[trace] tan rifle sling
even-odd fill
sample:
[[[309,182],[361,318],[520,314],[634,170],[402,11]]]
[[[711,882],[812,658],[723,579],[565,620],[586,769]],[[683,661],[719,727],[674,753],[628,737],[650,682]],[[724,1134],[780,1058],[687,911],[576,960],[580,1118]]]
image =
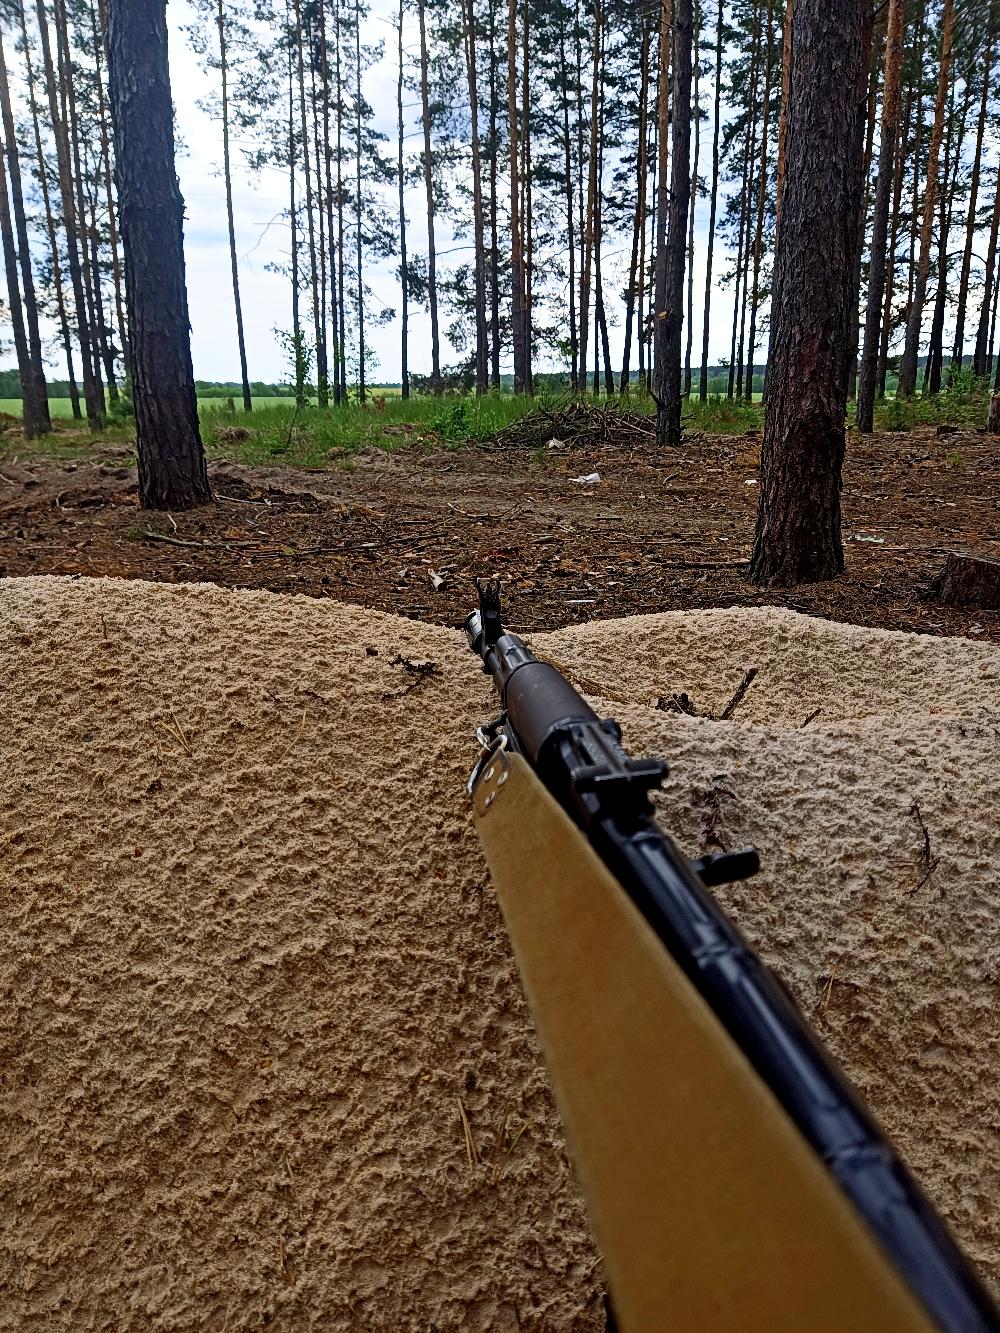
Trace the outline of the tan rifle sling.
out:
[[[520,756],[500,753],[487,763],[474,792],[477,825],[511,938],[571,1151],[605,1265],[617,1317],[625,1333],[778,1333],[907,1333],[934,1327],[828,1172],[585,839]]]

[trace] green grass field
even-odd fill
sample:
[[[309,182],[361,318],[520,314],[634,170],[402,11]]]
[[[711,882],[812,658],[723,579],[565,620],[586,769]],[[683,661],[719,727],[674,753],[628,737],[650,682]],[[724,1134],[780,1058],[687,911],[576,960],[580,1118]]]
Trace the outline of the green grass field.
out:
[[[50,397],[49,401],[50,415],[55,418],[64,419],[71,419],[72,415],[71,399]],[[212,397],[199,398],[199,407],[202,412],[219,412],[226,411],[226,399]],[[0,412],[20,417],[22,408],[21,400],[14,398],[0,398]],[[288,397],[270,396],[253,399],[255,406],[264,407],[283,405],[291,405]]]
[[[511,394],[442,396],[415,395],[406,401],[395,391],[374,389],[365,407],[353,402],[322,410],[312,405],[298,410],[288,397],[260,396],[250,414],[213,395],[199,398],[203,440],[212,457],[237,459],[251,465],[278,462],[307,467],[352,466],[357,451],[373,447],[391,450],[410,444],[456,447],[490,439],[526,415],[543,409],[554,418],[574,401],[568,394],[523,398]],[[880,430],[905,431],[926,423],[946,423],[962,427],[980,426],[985,422],[991,386],[965,371],[937,394],[900,401],[891,396],[877,406],[875,425]],[[27,446],[10,432],[3,452],[28,451],[63,456],[92,453],[103,442],[130,441],[134,432],[130,420],[111,417],[105,433],[94,437],[84,425],[72,425],[69,399],[51,398],[49,407],[57,425],[53,435]],[[685,433],[732,434],[760,431],[764,423],[761,402],[745,403],[714,394],[703,404],[695,396],[684,403],[683,418]],[[627,411],[653,415],[653,399],[636,387],[626,398],[595,402],[595,411]],[[0,412],[20,416],[20,399],[0,399]],[[552,435],[559,435],[559,421],[552,419]],[[854,404],[848,406],[848,423],[854,419]]]

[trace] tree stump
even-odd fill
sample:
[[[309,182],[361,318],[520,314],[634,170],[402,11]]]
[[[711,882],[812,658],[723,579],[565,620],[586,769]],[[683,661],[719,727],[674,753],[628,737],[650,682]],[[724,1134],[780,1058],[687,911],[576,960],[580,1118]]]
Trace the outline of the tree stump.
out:
[[[1000,393],[994,393],[992,396],[988,416],[986,431],[990,434],[1000,434]]]
[[[978,556],[968,552],[951,552],[948,556],[943,570],[937,582],[935,594],[939,601],[965,606],[970,606],[988,610],[1000,610],[1000,559],[987,556]]]

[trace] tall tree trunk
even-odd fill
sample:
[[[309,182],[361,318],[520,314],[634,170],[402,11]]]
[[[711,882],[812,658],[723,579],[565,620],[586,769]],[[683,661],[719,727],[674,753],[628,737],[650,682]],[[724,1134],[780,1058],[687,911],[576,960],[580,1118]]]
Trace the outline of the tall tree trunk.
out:
[[[367,396],[366,375],[365,306],[365,288],[363,272],[363,207],[361,182],[362,138],[362,74],[360,28],[361,21],[360,0],[355,0],[354,24],[355,48],[355,251],[358,285],[359,403],[364,404]],[[440,393],[440,371],[437,348],[437,316],[433,229],[432,224],[429,236],[429,289],[435,293],[432,308],[432,348],[434,355],[435,390]],[[422,53],[426,54],[422,29]],[[427,168],[430,172],[430,159],[428,151]]]
[[[586,356],[589,332],[589,311],[583,309],[584,270],[587,266],[587,233],[586,206],[589,195],[585,182],[586,148],[585,144],[583,106],[583,57],[581,0],[574,0],[574,44],[576,83],[576,181],[578,257],[578,270],[580,289],[580,300],[578,309],[579,331],[579,391],[585,395],[587,390],[587,373]]]
[[[401,395],[404,400],[410,397],[408,357],[409,309],[409,283],[408,279],[405,198],[403,93],[404,82],[403,31],[405,0],[399,0],[398,27],[397,123],[398,129],[397,151],[398,183],[398,208],[400,243],[401,320]]]
[[[604,373],[605,394],[609,399],[614,394],[614,377],[611,365],[607,318],[604,301],[602,263],[603,225],[603,186],[604,144],[602,135],[599,141],[596,204],[594,259],[595,297],[595,317],[596,335],[599,339]],[[599,115],[601,127],[605,123],[603,91],[605,80],[605,67],[604,44],[602,39],[602,46]],[[599,395],[599,386],[595,372],[594,396]]]
[[[765,205],[768,176],[768,134],[771,96],[772,74],[773,0],[768,0],[766,20],[765,70],[757,210],[754,238],[749,337],[747,350],[746,401],[752,403],[761,262],[762,254]]]
[[[892,311],[897,263],[896,255],[899,232],[901,203],[908,149],[910,118],[913,105],[912,88],[907,93],[907,104],[903,119],[903,134],[899,139],[895,162],[892,209],[886,265],[885,289],[878,354],[877,377],[877,392],[879,398],[884,398],[886,393],[888,351],[892,321]]]
[[[287,58],[288,104],[287,108],[288,124],[289,210],[291,265],[291,301],[295,396],[297,406],[304,405],[306,396],[304,347],[300,315],[300,294],[298,212],[295,171],[297,154],[295,129],[293,53],[290,32]]]
[[[668,430],[667,411],[667,362],[669,347],[667,319],[668,283],[668,258],[667,235],[670,195],[668,130],[670,117],[670,48],[672,23],[671,0],[660,0],[660,18],[657,96],[656,206],[654,248],[654,291],[651,315],[651,355],[652,365],[651,388],[657,408],[657,436]]]
[[[991,320],[991,306],[994,318],[996,311],[996,301],[990,299],[994,289],[994,280],[997,269],[996,261],[998,236],[1000,232],[1000,167],[997,173],[985,266],[984,295],[978,323],[973,365],[976,376],[984,377],[988,374],[992,343],[990,334]]]
[[[940,68],[933,126],[928,158],[927,177],[920,237],[920,246],[912,300],[907,325],[903,355],[901,359],[897,395],[902,398],[911,396],[915,392],[920,335],[930,264],[930,252],[937,185],[940,149],[943,135],[945,106],[950,74],[955,19],[954,0],[944,0]]]
[[[523,201],[521,213],[523,240],[524,306],[522,335],[524,343],[524,369],[525,391],[529,396],[534,394],[532,363],[532,313],[534,264],[533,249],[533,180],[529,105],[531,93],[529,51],[530,21],[530,4],[525,0],[522,25],[521,142],[522,160],[521,181]]]
[[[3,154],[0,154],[0,240],[2,244],[7,290],[7,299],[22,395],[22,428],[25,438],[36,438],[45,432],[38,402],[33,392],[33,376],[20,294],[17,251],[9,207],[7,172]]]
[[[57,157],[59,193],[66,236],[67,260],[73,294],[81,356],[85,406],[89,427],[94,431],[104,429],[104,403],[95,378],[91,342],[79,249],[73,173],[66,127],[59,111],[58,88],[51,52],[48,23],[43,0],[36,0],[43,67]]]
[[[117,218],[117,204],[114,196],[111,154],[111,131],[105,96],[102,56],[106,51],[106,33],[107,27],[106,0],[100,0],[100,23],[93,2],[90,8],[93,40],[95,56],[102,166],[107,210],[116,324],[121,349],[120,354],[127,371],[128,361],[127,321],[125,316]]]
[[[785,0],[781,61],[781,101],[779,117],[775,193],[775,248],[777,248],[785,179],[785,165],[787,150],[787,129],[792,59],[792,38],[794,7],[795,0]]]
[[[568,266],[568,293],[569,307],[568,330],[571,365],[571,389],[573,394],[579,393],[578,348],[578,331],[577,327],[574,219],[574,203],[572,149],[569,114],[568,79],[568,68],[566,58],[564,26],[560,25],[560,75],[562,112],[566,203],[566,223]],[[626,364],[628,355],[627,350],[631,329],[626,327]],[[645,100],[645,89],[640,93],[641,101]]]
[[[649,378],[646,353],[648,321],[645,316],[649,285],[649,267],[647,261],[647,237],[651,218],[646,218],[651,212],[649,204],[651,165],[655,168],[657,157],[655,150],[650,154],[650,124],[655,128],[655,115],[650,118],[648,104],[648,90],[652,83],[649,63],[651,52],[647,50],[646,75],[644,81],[647,91],[647,117],[645,147],[645,175],[642,183],[643,205],[643,219],[640,233],[636,314],[637,340],[637,371],[638,379],[645,392],[649,392]],[[652,194],[655,200],[655,181]]]
[[[873,150],[878,88],[879,52],[872,48],[869,40],[868,45],[872,49],[871,66],[869,75],[862,169],[863,190],[859,223],[859,242],[856,254],[853,278],[852,317],[848,361],[848,399],[855,399],[859,364],[860,320],[859,313],[862,278],[862,263],[871,197],[871,162]]]
[[[78,421],[81,417],[79,391],[75,375],[70,330],[64,290],[60,255],[48,181],[48,173],[42,141],[39,113],[35,89],[35,76],[32,64],[24,6],[18,6],[24,57],[38,173],[42,194],[57,310],[63,348],[66,360],[72,417]]]
[[[24,362],[22,366],[22,349],[17,349],[22,392],[22,424],[25,437],[31,439],[50,432],[51,426],[39,327],[37,307],[21,181],[21,171],[11,104],[4,48],[0,38],[0,105],[10,183],[10,195],[20,268],[21,292],[24,308],[22,330]],[[18,302],[16,283],[9,292],[11,306]]]
[[[489,35],[490,151],[490,320],[491,337],[490,358],[490,390],[499,393],[501,384],[500,369],[501,335],[500,312],[500,277],[498,212],[499,192],[499,104],[497,82],[497,67],[496,0],[489,0]]]
[[[737,276],[737,294],[736,303],[739,309],[739,336],[735,351],[736,381],[735,392],[738,400],[744,396],[744,356],[751,255],[751,215],[749,203],[755,178],[754,169],[757,147],[756,135],[757,125],[760,53],[760,7],[754,8],[754,22],[751,49],[748,126],[743,178],[744,182],[739,201],[741,220],[741,233],[746,232],[738,251],[741,268]],[[742,283],[742,301],[738,298]]]
[[[686,317],[687,325],[684,364],[684,397],[690,397],[692,385],[693,313],[694,289],[694,240],[700,148],[700,102],[699,91],[701,14],[700,3],[696,0],[694,17],[693,60],[693,97],[694,149],[691,179],[686,259],[687,271],[687,304]]]
[[[907,265],[907,294],[905,310],[907,318],[912,305],[915,284],[917,251],[920,219],[920,199],[921,157],[924,128],[923,107],[925,36],[924,10],[927,0],[921,0],[916,17],[918,34],[916,68],[914,78],[916,89],[916,107],[915,130],[912,146],[912,203],[910,211],[909,243]]]
[[[857,119],[862,115],[869,59],[863,34],[870,29],[871,0],[796,0],[786,165],[780,246],[776,258],[767,399],[761,461],[759,507],[750,571],[751,580],[761,585],[787,585],[833,578],[843,569],[840,508],[854,260],[859,239],[862,141]]]
[[[965,329],[972,255],[977,224],[976,212],[979,191],[984,135],[989,101],[990,77],[995,35],[995,6],[990,3],[987,31],[983,56],[982,90],[970,181],[966,236],[958,287],[956,317],[952,361],[954,367],[961,369],[964,362]],[[988,281],[984,291],[984,306],[988,307],[990,286]]]
[[[591,87],[591,108],[589,134],[588,179],[586,199],[586,220],[583,240],[584,246],[580,277],[580,317],[581,325],[580,348],[581,364],[584,368],[584,389],[586,393],[586,369],[589,334],[591,280],[592,276],[598,184],[597,179],[598,161],[599,93],[602,34],[602,17],[600,0],[594,0],[593,61]],[[595,375],[595,393],[597,388]]]
[[[889,0],[882,102],[882,114],[864,339],[857,402],[857,425],[862,432],[869,433],[873,430],[873,415],[878,363],[880,322],[885,291],[887,235],[900,112],[903,41],[904,0]]]
[[[328,243],[324,203],[323,172],[320,163],[327,150],[328,140],[321,134],[319,110],[321,99],[317,84],[315,52],[316,38],[323,40],[321,33],[314,32],[313,26],[319,11],[319,5],[310,9],[309,30],[310,51],[309,74],[310,123],[315,179],[315,219],[317,236],[318,304],[316,324],[317,334],[317,377],[318,403],[321,408],[328,408],[330,391],[329,365],[327,289]]]
[[[172,106],[168,72],[165,0],[147,0],[140,23],[131,0],[108,0],[109,89],[116,148],[117,185],[125,263],[126,300],[131,323],[129,340],[136,420],[140,503],[144,508],[185,508],[212,500],[200,435],[191,354],[183,243],[183,204],[175,172]]]
[[[517,91],[517,0],[509,0],[508,13],[508,101],[511,213],[512,326],[514,377],[514,393],[521,394],[527,393],[527,374],[528,358],[525,337],[526,293],[520,182],[519,113]]]
[[[663,343],[665,358],[660,379],[661,392],[657,404],[656,438],[659,445],[678,445],[681,441],[681,392],[682,388],[681,343],[684,291],[684,267],[690,183],[691,76],[693,18],[691,0],[674,0],[672,44],[672,130],[669,228],[667,241],[665,299],[657,314],[665,328]]]
[[[228,75],[228,47],[226,35],[224,5],[223,0],[218,0],[216,18],[219,38],[224,180],[232,283],[244,411],[253,411],[249,382],[242,307],[240,293],[234,214],[230,146]]]
[[[75,187],[75,203],[82,278],[92,361],[94,394],[99,404],[102,420],[105,409],[105,402],[101,371],[102,349],[102,331],[97,317],[96,276],[92,267],[90,242],[87,233],[87,209],[84,190],[85,179],[82,164],[76,90],[70,42],[68,13],[65,0],[56,0],[53,7],[57,45],[57,67],[59,74],[62,118],[68,137],[72,177]]]
[[[115,356],[110,327],[106,321],[100,275],[97,214],[99,186],[96,165],[84,160],[85,179],[94,182],[85,204],[89,209],[89,224],[85,234],[89,238],[90,260],[90,270],[93,275],[93,294],[94,326],[97,336],[95,352],[100,355],[104,368],[109,401],[116,405],[120,400],[115,371]]]
[[[641,239],[645,228],[647,167],[646,159],[649,73],[649,25],[643,20],[641,34],[637,158],[637,186],[628,283],[626,293],[623,363],[619,391],[623,394],[629,390],[632,334],[636,307],[638,283],[642,281],[640,263]]]
[[[317,376],[317,399],[321,408],[328,405],[328,374],[325,358],[326,349],[320,318],[319,281],[316,242],[315,213],[315,198],[313,189],[309,123],[306,101],[304,45],[307,39],[303,26],[301,0],[294,0],[298,101],[299,135],[301,145],[305,188],[303,201],[306,220],[306,235],[308,259],[308,279],[312,310],[313,347]]]
[[[486,289],[483,193],[479,129],[478,70],[476,51],[475,1],[467,0],[466,19],[466,57],[470,104],[470,127],[473,185],[474,263],[476,346],[475,356],[476,374],[476,394],[481,397],[488,389]]]
[[[424,154],[424,176],[426,200],[428,239],[428,295],[430,307],[432,368],[431,381],[434,394],[441,394],[439,325],[436,269],[435,214],[428,77],[428,53],[426,37],[425,0],[418,0],[420,43],[420,75]]]
[[[935,395],[941,389],[944,354],[943,335],[950,267],[948,244],[950,238],[959,168],[961,164],[966,123],[971,102],[972,84],[971,78],[967,76],[960,115],[955,133],[954,93],[955,89],[953,84],[946,137],[939,210],[937,283],[925,377],[925,391]]]
[[[721,117],[721,79],[724,38],[723,0],[718,0],[716,39],[714,118],[712,161],[712,177],[706,263],[706,278],[703,323],[701,368],[699,386],[699,401],[706,402],[708,395],[708,369],[711,303],[719,173],[719,148]]]
[[[998,308],[1000,308],[1000,268],[998,268],[992,291],[992,320],[989,338],[987,364],[987,375],[992,373],[997,327]]]
[[[328,43],[326,25],[326,0],[319,0],[318,8],[320,47],[320,67],[323,109],[322,152],[324,167],[324,186],[326,213],[326,228],[330,248],[329,259],[330,325],[333,336],[332,348],[333,372],[333,398],[336,406],[344,402],[345,386],[341,370],[341,345],[339,321],[340,295],[338,288],[338,264],[339,244],[335,239],[336,219],[332,173],[333,149],[331,135],[330,106],[330,77]]]

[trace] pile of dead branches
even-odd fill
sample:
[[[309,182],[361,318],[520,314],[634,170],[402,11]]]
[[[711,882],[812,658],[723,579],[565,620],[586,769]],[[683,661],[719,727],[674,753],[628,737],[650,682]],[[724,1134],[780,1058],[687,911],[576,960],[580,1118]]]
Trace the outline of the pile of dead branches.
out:
[[[626,447],[647,444],[655,435],[655,418],[634,410],[628,411],[612,400],[604,404],[588,403],[568,398],[564,403],[554,406],[540,406],[496,434],[490,443],[493,447],[503,449],[530,450],[560,446],[569,448]]]

